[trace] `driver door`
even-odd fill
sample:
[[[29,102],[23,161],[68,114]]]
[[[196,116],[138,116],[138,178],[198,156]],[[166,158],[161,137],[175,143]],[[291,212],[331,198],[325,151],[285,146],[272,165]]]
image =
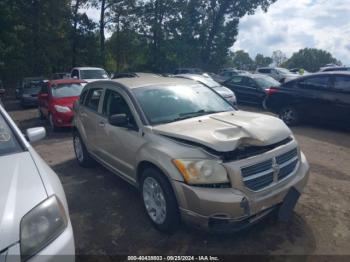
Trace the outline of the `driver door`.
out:
[[[99,117],[96,133],[97,135],[96,140],[98,149],[97,154],[100,159],[113,169],[117,171],[125,178],[131,182],[136,182],[136,166],[137,162],[135,156],[144,143],[144,140],[138,127],[138,119],[131,102],[127,95],[121,91],[119,92],[109,89],[107,89],[104,97],[102,113]],[[117,114],[125,114],[129,120],[129,127],[120,127],[111,125],[108,120],[109,117]]]

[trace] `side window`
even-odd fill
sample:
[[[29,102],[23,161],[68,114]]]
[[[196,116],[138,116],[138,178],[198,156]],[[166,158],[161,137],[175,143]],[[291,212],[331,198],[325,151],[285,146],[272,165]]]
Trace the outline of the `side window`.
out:
[[[315,76],[317,77],[312,77],[303,79],[299,81],[299,87],[305,89],[316,89],[320,90],[328,89],[329,87],[329,77],[327,76]]]
[[[229,82],[230,84],[237,85],[242,85],[243,81],[243,77],[241,76],[234,76]]]
[[[78,69],[77,71],[76,69],[72,71],[72,73],[71,77],[74,78],[74,77],[79,78],[79,76]]]
[[[271,69],[259,69],[258,71],[261,73],[267,74],[271,73]]]
[[[88,90],[84,90],[81,94],[79,100],[79,104],[83,104],[86,97],[88,93]]]
[[[125,114],[128,118],[131,125],[137,126],[136,123],[129,106],[124,98],[117,92],[111,90],[107,90],[105,96],[103,106],[103,114],[108,117],[109,117],[116,114]]]
[[[90,89],[85,100],[85,106],[92,110],[97,112],[99,104],[103,90],[102,89],[98,89],[94,88],[96,89]]]
[[[334,88],[340,91],[341,91],[345,92],[350,93],[350,77],[348,76],[336,76],[335,79],[334,84]]]
[[[250,78],[245,77],[244,80],[244,84],[249,87],[254,88],[258,87],[257,86],[255,82],[255,81]]]

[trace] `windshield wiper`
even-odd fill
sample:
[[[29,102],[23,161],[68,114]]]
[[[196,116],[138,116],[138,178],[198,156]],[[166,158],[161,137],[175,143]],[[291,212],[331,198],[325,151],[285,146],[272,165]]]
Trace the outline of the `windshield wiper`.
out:
[[[175,118],[170,120],[166,120],[158,122],[157,124],[163,124],[170,123],[174,122],[191,118],[199,116],[207,115],[212,114],[224,112],[228,112],[226,111],[214,111],[198,110],[200,111],[184,113],[179,114],[179,116]]]

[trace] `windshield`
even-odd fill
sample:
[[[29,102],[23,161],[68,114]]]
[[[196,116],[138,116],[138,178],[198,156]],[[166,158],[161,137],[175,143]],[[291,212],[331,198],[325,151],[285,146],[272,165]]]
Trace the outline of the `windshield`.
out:
[[[5,155],[21,152],[22,152],[22,149],[15,136],[5,120],[1,114],[0,115],[0,156]]]
[[[266,89],[272,87],[279,87],[281,84],[277,81],[274,79],[270,77],[257,77],[259,78],[254,78],[259,87],[263,87],[261,88]]]
[[[52,96],[56,98],[73,97],[78,96],[80,95],[83,88],[84,87],[80,84],[59,84],[61,85],[54,86],[52,89]]]
[[[202,115],[234,110],[231,105],[209,88],[199,84],[194,85],[162,86],[160,87],[145,87],[134,89],[133,91],[137,99],[150,123],[154,125],[173,122]]]
[[[95,69],[97,70],[82,70],[80,71],[81,77],[81,79],[108,79],[108,75],[107,74],[104,70],[100,69]]]
[[[293,73],[288,70],[289,69],[282,68],[277,68],[275,69],[281,73],[286,74],[290,74]]]

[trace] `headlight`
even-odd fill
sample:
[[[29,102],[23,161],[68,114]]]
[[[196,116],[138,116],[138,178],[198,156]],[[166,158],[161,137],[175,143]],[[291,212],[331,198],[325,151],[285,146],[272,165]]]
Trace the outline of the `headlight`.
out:
[[[70,112],[71,110],[69,107],[65,106],[54,105],[55,110],[58,112],[63,113]]]
[[[62,233],[67,226],[68,220],[63,206],[56,196],[52,196],[41,203],[30,211],[22,218],[20,226],[20,243],[21,255],[23,261],[39,252],[43,248],[49,243]]]
[[[182,160],[176,159],[172,161],[183,177],[186,183],[191,184],[216,184],[227,183],[229,182],[226,170],[223,165],[214,160]]]

